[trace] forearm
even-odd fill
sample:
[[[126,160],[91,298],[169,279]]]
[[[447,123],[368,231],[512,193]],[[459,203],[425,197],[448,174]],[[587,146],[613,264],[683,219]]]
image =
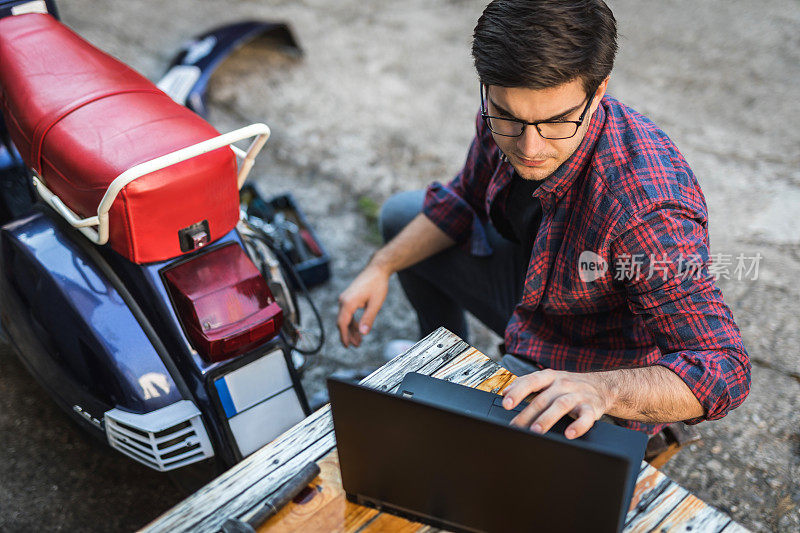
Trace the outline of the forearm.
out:
[[[503,404],[506,409],[512,409],[531,393],[538,393],[526,408],[511,422],[521,427],[528,427],[537,432],[546,432],[563,416],[569,414],[576,419],[565,431],[566,438],[575,438],[585,433],[604,413],[622,419],[651,423],[675,422],[703,416],[703,408],[692,392],[679,376],[661,365],[641,368],[579,373],[547,369],[520,377],[505,390]]]
[[[419,214],[398,234],[375,254],[371,260],[368,266],[377,267],[391,274],[409,267],[441,251],[454,245],[455,241],[440,229],[423,214]]]
[[[606,413],[617,418],[649,423],[659,423],[681,421],[703,416],[703,408],[691,390],[679,376],[667,368],[660,366],[649,366],[640,368],[603,371],[589,374],[604,389],[607,396],[607,404]]]

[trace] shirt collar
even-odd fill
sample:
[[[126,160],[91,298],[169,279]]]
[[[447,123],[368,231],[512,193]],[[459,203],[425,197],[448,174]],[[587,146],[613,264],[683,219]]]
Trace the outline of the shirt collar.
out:
[[[539,197],[550,194],[556,198],[561,197],[588,165],[592,157],[595,145],[601,134],[605,121],[605,111],[601,100],[601,103],[591,117],[587,131],[578,148],[565,162],[560,165],[552,175],[545,179],[544,183],[535,191],[534,196]]]

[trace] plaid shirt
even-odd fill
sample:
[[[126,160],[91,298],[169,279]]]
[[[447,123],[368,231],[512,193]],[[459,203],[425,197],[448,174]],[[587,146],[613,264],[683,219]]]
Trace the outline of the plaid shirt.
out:
[[[586,135],[576,151],[533,194],[541,201],[543,215],[525,279],[523,294],[506,328],[504,338],[507,351],[529,359],[542,367],[578,372],[660,365],[672,370],[688,385],[704,408],[705,416],[686,423],[718,419],[743,402],[750,389],[750,362],[734,319],[709,271],[709,243],[706,202],[693,172],[668,137],[649,120],[607,95],[592,117]],[[492,254],[483,228],[494,205],[503,213],[514,168],[505,160],[479,114],[477,130],[462,171],[446,186],[436,182],[428,187],[423,211],[440,229],[475,255]],[[653,434],[665,426],[624,421],[623,425]],[[587,259],[601,270],[587,270]]]

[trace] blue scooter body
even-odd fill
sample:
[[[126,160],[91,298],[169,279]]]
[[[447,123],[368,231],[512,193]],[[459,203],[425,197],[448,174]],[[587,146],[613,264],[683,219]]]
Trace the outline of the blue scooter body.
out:
[[[214,378],[278,348],[288,354],[282,339],[277,337],[247,354],[223,362],[208,363],[190,346],[173,309],[160,272],[176,261],[138,265],[130,262],[106,247],[95,247],[81,235],[61,222],[48,208],[37,206],[31,214],[0,229],[0,320],[10,342],[26,366],[60,406],[89,431],[105,441],[103,414],[114,407],[134,413],[148,413],[181,400],[191,400],[200,411],[217,457],[227,467],[242,459],[228,425],[226,415],[214,388]],[[208,249],[231,242],[242,244],[235,229]],[[305,398],[299,393],[304,410],[308,411]]]
[[[192,254],[160,263],[134,264],[107,246],[95,246],[48,207],[35,201],[28,171],[9,139],[0,115],[0,225],[0,300],[0,332],[14,348],[23,363],[61,408],[90,433],[106,441],[105,413],[112,409],[137,415],[151,413],[187,399],[197,408],[212,446],[218,469],[231,466],[243,458],[231,428],[231,404],[224,405],[217,388],[222,377],[277,350],[282,352],[301,409],[306,415],[310,411],[284,339],[279,335],[245,354],[217,363],[208,363],[192,347],[175,312],[162,276],[164,269],[230,242],[246,249],[236,230]],[[202,114],[202,96],[211,71],[238,45],[263,33],[289,31],[282,24],[247,23],[215,29],[197,42],[213,43],[203,56],[194,53],[200,75],[187,94]],[[0,0],[0,17],[11,15],[11,9],[26,2]],[[173,64],[190,64],[186,49]],[[56,14],[51,0],[46,5],[51,14]]]

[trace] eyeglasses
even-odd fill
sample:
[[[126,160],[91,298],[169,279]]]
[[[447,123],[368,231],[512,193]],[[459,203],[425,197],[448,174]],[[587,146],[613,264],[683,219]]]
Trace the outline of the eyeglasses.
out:
[[[528,122],[520,119],[492,116],[488,114],[484,96],[485,85],[481,84],[481,114],[490,131],[498,135],[508,137],[519,137],[523,135],[526,126],[534,126],[542,138],[553,140],[572,138],[576,133],[590,107],[594,93],[587,97],[587,103],[578,119],[574,121],[561,120]],[[487,97],[488,99],[488,88],[486,88]]]

